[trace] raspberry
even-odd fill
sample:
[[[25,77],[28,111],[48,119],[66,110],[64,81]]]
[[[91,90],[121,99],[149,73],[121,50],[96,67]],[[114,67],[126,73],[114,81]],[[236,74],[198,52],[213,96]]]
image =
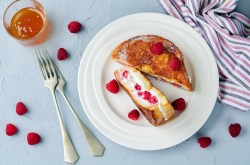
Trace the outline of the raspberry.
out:
[[[116,80],[114,79],[112,80],[108,83],[106,85],[106,89],[112,93],[116,94],[117,93],[119,92],[119,86]]]
[[[10,123],[6,125],[6,134],[9,136],[11,136],[17,133],[18,130],[16,126],[12,124],[11,125]]]
[[[162,42],[158,42],[153,44],[150,46],[150,51],[154,54],[159,55],[163,54],[164,50],[164,46]]]
[[[41,138],[39,134],[33,132],[30,132],[29,134],[28,132],[27,139],[29,145],[34,145],[40,142]]]
[[[209,137],[201,137],[197,140],[200,145],[201,148],[206,148],[212,143],[212,139]]]
[[[141,90],[141,86],[138,84],[136,84],[135,87],[136,90]]]
[[[151,93],[147,91],[144,91],[144,95],[143,99],[148,100],[151,98]]]
[[[241,130],[241,125],[238,123],[233,123],[235,124],[230,124],[229,128],[228,129],[230,134],[234,139],[236,137],[240,134]]]
[[[156,96],[152,96],[149,100],[150,103],[154,104],[158,102],[158,100]]]
[[[137,120],[139,118],[140,114],[138,110],[134,109],[128,113],[128,118],[130,118],[132,120]]]
[[[64,60],[68,58],[68,54],[66,50],[63,48],[59,48],[57,54],[57,59],[60,60]]]
[[[180,99],[176,99],[176,100],[172,102],[172,105],[175,110],[177,110],[181,111],[185,109],[186,105],[185,104],[185,100],[182,98],[178,98]]]
[[[123,78],[127,78],[128,76],[128,71],[126,69],[122,74]]]
[[[143,94],[143,92],[138,92],[138,94],[137,92],[138,96],[142,96]]]
[[[69,23],[68,26],[68,30],[72,33],[76,33],[80,31],[81,29],[81,24],[80,23],[76,21],[73,21]]]
[[[27,112],[27,108],[26,107],[22,102],[18,102],[16,105],[16,112],[18,115],[22,115],[26,113]]]
[[[170,66],[172,70],[176,71],[181,69],[181,62],[177,57],[173,57],[170,62]]]

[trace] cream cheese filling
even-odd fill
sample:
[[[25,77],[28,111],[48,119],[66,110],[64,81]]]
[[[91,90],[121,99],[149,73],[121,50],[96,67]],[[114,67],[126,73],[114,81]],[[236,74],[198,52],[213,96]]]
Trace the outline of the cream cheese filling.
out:
[[[157,93],[152,89],[147,89],[147,84],[143,81],[141,80],[139,75],[137,73],[130,69],[126,68],[127,69],[122,69],[119,71],[120,79],[121,77],[121,82],[126,85],[130,89],[132,94],[134,98],[136,98],[143,104],[147,106],[151,106],[157,104],[158,107],[163,116],[165,121],[169,119],[168,118],[166,111],[167,111],[165,107],[161,105],[162,100],[158,93]],[[142,91],[141,92],[147,91],[151,93],[151,95],[156,97],[158,101],[156,102],[158,103],[151,103],[147,100],[143,99],[142,97],[138,96],[138,92]],[[136,90],[135,87],[138,84],[141,88],[140,90]],[[127,73],[125,78],[123,75],[123,72],[126,71],[128,71],[128,75]]]

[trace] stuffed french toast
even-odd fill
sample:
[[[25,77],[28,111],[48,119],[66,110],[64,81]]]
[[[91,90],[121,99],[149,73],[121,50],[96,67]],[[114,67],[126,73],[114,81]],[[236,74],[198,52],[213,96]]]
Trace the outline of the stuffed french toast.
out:
[[[113,60],[122,64],[133,67],[149,75],[189,91],[191,91],[192,87],[185,67],[184,62],[183,56],[180,50],[175,46],[173,42],[159,36],[151,35],[144,35],[140,36],[134,37],[122,43],[113,51],[112,56]]]
[[[172,106],[162,92],[153,86],[147,78],[138,70],[132,67],[126,66],[125,68],[119,69],[114,72],[114,75],[117,81],[130,97],[135,104],[142,113],[146,118],[152,125],[157,126],[164,122],[164,121],[168,120],[173,116],[174,112],[174,110]]]

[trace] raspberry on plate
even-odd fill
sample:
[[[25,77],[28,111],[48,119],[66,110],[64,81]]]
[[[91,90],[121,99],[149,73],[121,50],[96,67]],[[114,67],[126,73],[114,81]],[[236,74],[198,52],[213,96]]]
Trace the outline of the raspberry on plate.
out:
[[[180,99],[176,99],[176,100],[172,102],[172,105],[174,109],[180,111],[184,110],[186,106],[185,101],[183,98],[178,98]]]
[[[164,50],[164,46],[162,42],[158,42],[153,44],[150,46],[150,51],[154,54],[159,55],[163,54]]]
[[[18,130],[16,126],[10,123],[6,125],[6,135],[11,136],[17,133]]]
[[[137,120],[139,118],[140,114],[138,110],[134,109],[128,113],[128,118],[130,118],[132,120]]]
[[[19,115],[23,115],[27,112],[27,108],[26,107],[22,102],[18,102],[16,105],[16,113]]]
[[[28,133],[27,137],[27,141],[29,145],[34,145],[40,142],[41,138],[39,134],[33,132],[29,132],[31,133]]]
[[[229,128],[228,129],[230,134],[234,139],[236,137],[240,134],[241,130],[241,125],[238,123],[233,123],[235,124],[230,124]]]
[[[112,93],[116,94],[117,93],[119,92],[119,86],[116,80],[114,79],[112,80],[108,83],[106,85],[106,89]]]
[[[200,145],[201,148],[206,148],[212,143],[212,139],[209,137],[201,137],[197,140]]]

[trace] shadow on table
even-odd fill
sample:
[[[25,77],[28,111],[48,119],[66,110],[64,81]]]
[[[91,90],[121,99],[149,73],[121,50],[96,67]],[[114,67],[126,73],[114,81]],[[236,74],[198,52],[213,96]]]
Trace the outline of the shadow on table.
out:
[[[248,0],[240,0],[238,3],[237,7],[236,7],[235,11],[243,14],[249,18],[250,18],[250,9],[249,11],[250,1]]]

